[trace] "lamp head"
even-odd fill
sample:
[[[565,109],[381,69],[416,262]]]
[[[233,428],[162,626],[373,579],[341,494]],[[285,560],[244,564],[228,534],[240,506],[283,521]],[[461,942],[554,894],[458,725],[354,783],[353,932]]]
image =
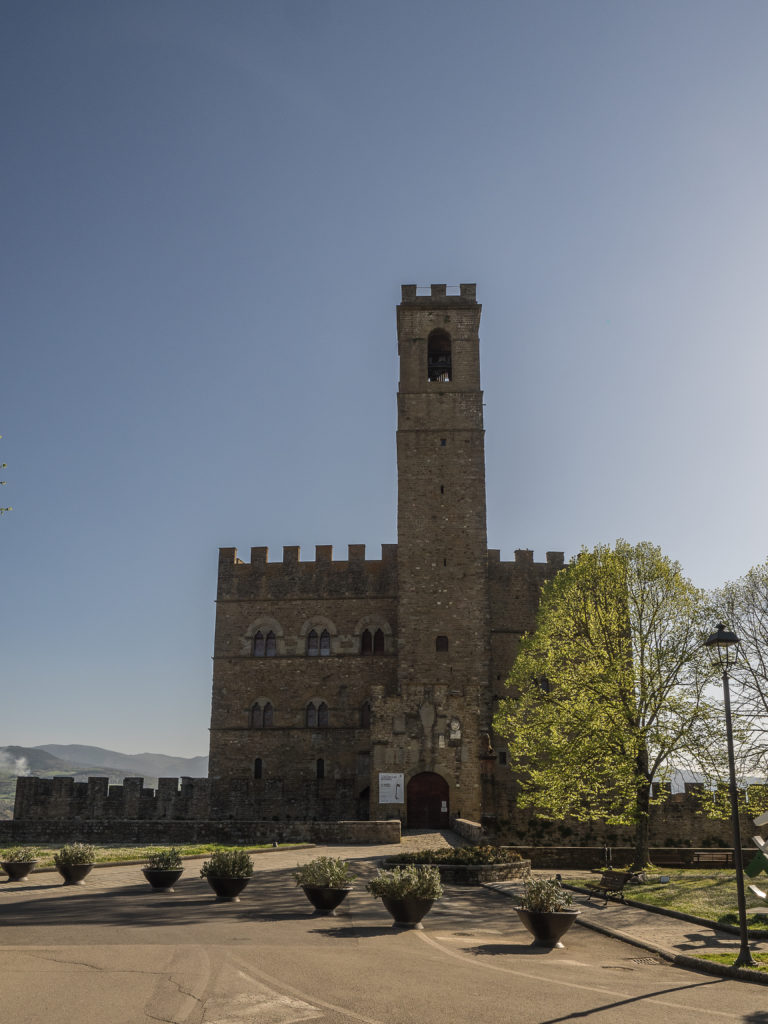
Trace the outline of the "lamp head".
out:
[[[726,630],[723,623],[718,623],[717,630],[704,641],[704,645],[713,649],[716,662],[722,670],[730,668],[736,662],[740,640],[734,632]]]

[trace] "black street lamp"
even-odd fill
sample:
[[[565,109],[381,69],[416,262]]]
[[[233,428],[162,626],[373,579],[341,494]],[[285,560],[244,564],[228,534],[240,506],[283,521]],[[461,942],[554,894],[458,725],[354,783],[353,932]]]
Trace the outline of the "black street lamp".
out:
[[[738,654],[737,645],[741,642],[735,633],[726,630],[723,624],[719,623],[716,632],[710,635],[703,644],[713,649],[716,656],[716,663],[722,671],[729,769],[729,784],[737,889],[737,893],[740,939],[740,951],[734,966],[757,966],[749,949],[744,886],[737,787],[736,780],[728,671],[735,664]]]

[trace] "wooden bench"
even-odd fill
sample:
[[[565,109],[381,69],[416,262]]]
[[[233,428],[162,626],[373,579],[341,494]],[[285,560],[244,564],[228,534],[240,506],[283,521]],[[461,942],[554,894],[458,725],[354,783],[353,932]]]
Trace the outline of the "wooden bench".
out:
[[[733,866],[733,852],[728,850],[696,851],[694,854],[694,860],[697,865],[704,865],[716,867],[728,867]]]
[[[638,872],[628,871],[607,870],[602,873],[601,878],[594,891],[588,898],[588,903],[594,896],[601,895],[607,900],[607,895],[616,896],[623,900],[623,891],[625,887],[629,882]]]

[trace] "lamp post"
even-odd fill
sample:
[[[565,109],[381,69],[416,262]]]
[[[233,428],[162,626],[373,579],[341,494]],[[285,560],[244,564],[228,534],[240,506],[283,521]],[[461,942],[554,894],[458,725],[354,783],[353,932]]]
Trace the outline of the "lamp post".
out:
[[[736,634],[725,629],[723,624],[719,623],[716,632],[710,635],[704,643],[708,647],[714,650],[717,664],[722,671],[729,771],[729,784],[734,852],[734,863],[736,871],[737,895],[740,937],[740,951],[734,966],[756,966],[749,948],[741,848],[740,828],[731,714],[728,670],[735,664],[738,655],[737,646],[740,642]]]

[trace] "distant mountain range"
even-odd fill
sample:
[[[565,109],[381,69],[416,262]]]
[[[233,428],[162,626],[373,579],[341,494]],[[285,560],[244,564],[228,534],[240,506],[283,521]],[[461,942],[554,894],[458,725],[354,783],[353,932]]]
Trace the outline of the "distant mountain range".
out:
[[[148,779],[185,776],[207,777],[208,757],[185,758],[153,753],[126,754],[98,747],[70,744],[51,744],[34,747],[8,746],[0,748],[0,775],[42,775],[61,774],[125,776],[143,776]]]

